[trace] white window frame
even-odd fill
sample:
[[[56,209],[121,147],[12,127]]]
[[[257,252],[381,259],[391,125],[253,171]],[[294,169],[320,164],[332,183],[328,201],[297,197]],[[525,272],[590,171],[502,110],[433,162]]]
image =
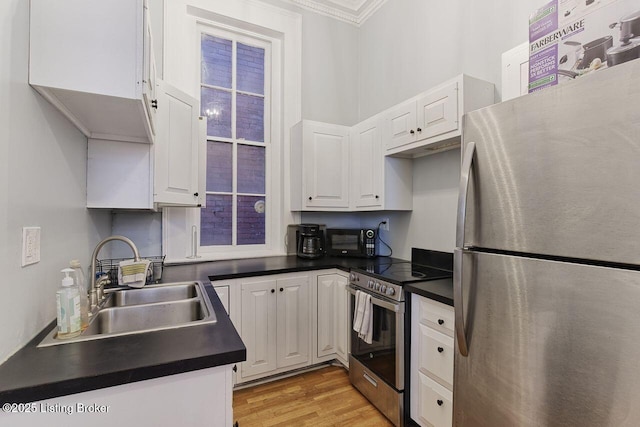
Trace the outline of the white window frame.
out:
[[[199,98],[200,88],[200,36],[199,25],[207,25],[267,40],[271,43],[271,62],[279,66],[272,68],[271,81],[271,127],[270,131],[271,147],[269,158],[271,169],[265,188],[271,209],[265,232],[269,237],[269,243],[262,248],[241,246],[232,251],[227,246],[222,252],[203,252],[197,247],[199,261],[262,257],[286,254],[285,235],[288,224],[300,222],[300,213],[290,211],[290,128],[301,120],[301,54],[302,18],[300,14],[262,3],[246,0],[187,0],[186,11],[182,2],[165,1],[164,44],[163,78]],[[167,263],[193,262],[193,251],[192,226],[196,227],[199,241],[200,209],[184,208],[163,208],[162,250]],[[192,46],[187,51],[184,46]]]
[[[271,99],[271,93],[273,85],[272,72],[271,50],[272,42],[264,37],[257,37],[238,30],[233,31],[208,24],[199,23],[197,27],[199,41],[204,34],[232,41],[232,85],[231,89],[232,97],[232,108],[237,106],[236,100],[236,93],[245,93],[237,89],[237,43],[262,48],[265,52],[264,75],[265,86],[264,91],[264,142],[239,141],[233,137],[236,133],[236,113],[234,109],[231,122],[232,138],[212,137],[207,136],[207,141],[217,141],[233,144],[232,157],[234,161],[234,166],[237,166],[237,151],[238,145],[265,147],[265,198],[266,202],[265,217],[265,244],[245,245],[237,245],[237,168],[233,169],[232,189],[231,193],[219,192],[208,192],[206,193],[236,195],[232,199],[233,210],[232,225],[232,245],[199,246],[199,254],[203,256],[210,254],[215,255],[231,253],[254,253],[269,250],[273,236],[271,234],[273,217],[271,205],[272,197],[279,198],[273,184],[273,169],[278,166],[273,163],[271,153],[273,149],[271,129],[272,108]],[[199,69],[198,76],[199,81],[198,90],[199,95],[202,83]],[[201,44],[197,54],[201,58]],[[198,210],[198,224],[200,224],[200,210]],[[246,92],[250,95],[256,94]]]

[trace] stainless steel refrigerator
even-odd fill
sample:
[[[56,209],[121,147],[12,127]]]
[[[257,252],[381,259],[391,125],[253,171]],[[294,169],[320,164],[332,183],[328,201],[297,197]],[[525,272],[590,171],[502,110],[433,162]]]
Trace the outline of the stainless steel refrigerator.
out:
[[[545,90],[467,114],[464,118],[461,173],[454,280],[454,295],[456,315],[456,346],[454,380],[454,425],[475,427],[528,426],[640,426],[640,60],[609,68]]]

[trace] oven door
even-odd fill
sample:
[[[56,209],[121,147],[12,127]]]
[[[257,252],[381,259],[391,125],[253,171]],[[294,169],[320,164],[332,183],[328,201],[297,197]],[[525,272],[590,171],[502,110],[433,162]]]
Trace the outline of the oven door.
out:
[[[403,391],[404,387],[404,302],[387,300],[349,284],[350,299],[349,304],[349,315],[351,355],[363,365],[392,387],[398,391]],[[372,343],[368,344],[358,337],[358,333],[353,330],[353,323],[355,304],[355,296],[357,290],[370,293],[373,312],[373,336]]]

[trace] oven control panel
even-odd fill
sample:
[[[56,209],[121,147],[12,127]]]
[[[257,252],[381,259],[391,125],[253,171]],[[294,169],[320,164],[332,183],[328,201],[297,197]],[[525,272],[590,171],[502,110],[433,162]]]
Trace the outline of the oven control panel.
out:
[[[403,301],[404,298],[401,286],[377,278],[358,272],[350,272],[350,283],[354,286],[370,293],[383,296],[386,298],[398,301]]]

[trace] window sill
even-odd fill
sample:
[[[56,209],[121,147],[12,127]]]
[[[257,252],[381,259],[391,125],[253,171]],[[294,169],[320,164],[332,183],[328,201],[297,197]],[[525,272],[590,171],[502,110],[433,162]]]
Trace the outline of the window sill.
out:
[[[286,256],[287,254],[283,252],[264,250],[262,251],[241,252],[211,253],[204,253],[198,256],[198,258],[179,258],[165,259],[165,265],[174,264],[184,264],[217,261],[240,259],[262,258],[276,256]]]

